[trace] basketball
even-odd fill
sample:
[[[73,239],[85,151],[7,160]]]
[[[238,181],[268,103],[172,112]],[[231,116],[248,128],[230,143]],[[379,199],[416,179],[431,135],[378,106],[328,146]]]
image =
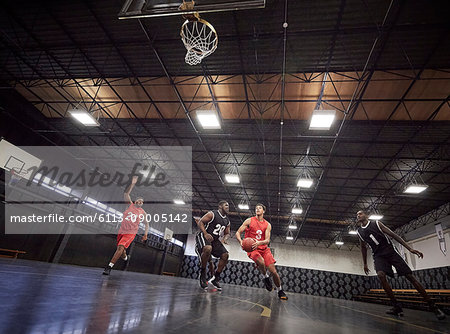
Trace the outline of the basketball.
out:
[[[242,243],[242,248],[247,252],[251,252],[252,250],[252,245],[256,240],[252,238],[245,238]]]

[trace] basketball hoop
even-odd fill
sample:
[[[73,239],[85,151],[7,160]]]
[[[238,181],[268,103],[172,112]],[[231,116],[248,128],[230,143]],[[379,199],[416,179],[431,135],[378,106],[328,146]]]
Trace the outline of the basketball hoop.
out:
[[[202,59],[210,55],[217,49],[218,41],[217,33],[212,25],[205,20],[201,19],[197,12],[183,14],[183,16],[186,20],[183,24],[180,31],[180,35],[187,52],[185,58],[185,62],[190,65],[196,65],[201,63]],[[194,1],[187,3],[184,0],[182,5],[180,5],[179,9],[184,11],[193,10],[195,3]]]

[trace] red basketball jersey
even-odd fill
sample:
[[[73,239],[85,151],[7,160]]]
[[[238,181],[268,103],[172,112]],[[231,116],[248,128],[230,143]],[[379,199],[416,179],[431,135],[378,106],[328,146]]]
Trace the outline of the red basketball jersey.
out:
[[[119,234],[136,234],[138,230],[140,222],[144,222],[145,216],[145,212],[141,207],[137,207],[132,203],[123,214],[121,226],[119,230]]]
[[[264,240],[265,240],[265,233],[269,223],[264,219],[263,221],[259,221],[256,216],[252,217],[250,223],[245,232],[244,238],[253,238],[257,240],[257,241]],[[257,249],[263,250],[267,248],[267,245],[260,245]]]

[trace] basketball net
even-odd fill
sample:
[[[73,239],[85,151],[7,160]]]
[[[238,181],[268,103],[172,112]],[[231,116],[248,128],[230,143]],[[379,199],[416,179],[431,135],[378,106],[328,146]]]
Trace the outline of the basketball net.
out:
[[[202,59],[210,55],[217,49],[218,41],[218,36],[213,26],[205,20],[201,19],[198,12],[190,12],[182,15],[186,20],[183,24],[180,31],[180,35],[187,52],[185,58],[185,62],[190,65],[196,65],[201,63]],[[194,9],[195,1],[187,2],[183,1],[183,5],[180,5],[179,10],[187,11],[191,11]]]

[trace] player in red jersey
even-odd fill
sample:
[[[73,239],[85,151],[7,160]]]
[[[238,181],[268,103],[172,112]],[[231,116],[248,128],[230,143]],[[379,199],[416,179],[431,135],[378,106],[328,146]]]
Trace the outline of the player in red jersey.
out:
[[[133,176],[131,184],[127,188],[124,194],[124,200],[130,205],[123,214],[121,226],[117,238],[117,248],[109,264],[105,268],[102,275],[109,275],[116,261],[121,257],[125,261],[129,260],[125,250],[131,245],[138,231],[140,222],[145,221],[145,231],[141,241],[147,240],[147,235],[149,227],[149,223],[146,216],[146,212],[142,209],[143,201],[142,197],[136,199],[134,203],[131,199],[130,194],[132,190],[137,182],[138,178],[137,176]]]
[[[272,274],[275,285],[278,292],[278,297],[283,300],[287,300],[288,298],[284,291],[282,290],[280,278],[275,267],[276,262],[270,250],[267,245],[270,243],[271,225],[268,221],[263,218],[266,208],[263,204],[258,203],[255,208],[256,216],[246,219],[236,233],[236,237],[242,246],[241,234],[245,231],[245,238],[252,238],[257,241],[252,246],[252,252],[246,253],[256,264],[261,273],[265,276],[264,279],[265,286],[268,291],[272,291],[272,283],[270,279],[269,272]]]

